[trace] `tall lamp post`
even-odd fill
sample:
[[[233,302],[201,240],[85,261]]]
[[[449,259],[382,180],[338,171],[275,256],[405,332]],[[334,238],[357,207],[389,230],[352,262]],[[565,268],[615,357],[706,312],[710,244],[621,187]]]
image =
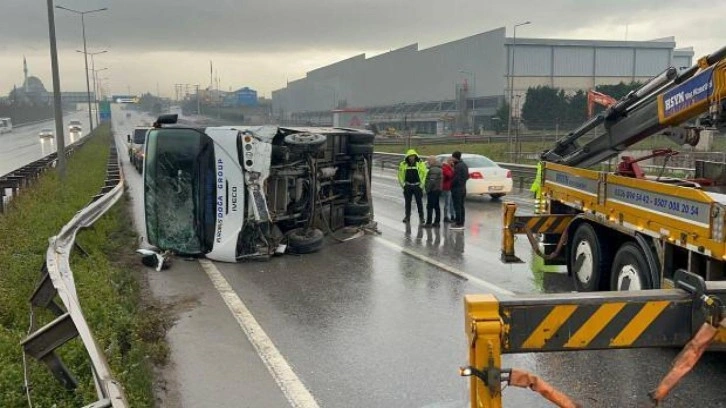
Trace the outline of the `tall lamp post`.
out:
[[[93,89],[94,93],[94,103],[96,107],[96,123],[99,124],[100,122],[98,108],[97,78],[94,75],[94,85]],[[91,61],[92,65],[91,70],[95,74],[96,73],[94,56],[109,52],[106,50],[95,52],[87,52],[91,57]],[[85,51],[77,50],[76,52],[83,53]],[[103,68],[106,69],[108,68]]]
[[[511,49],[511,63],[509,69],[509,79],[510,83],[509,90],[509,113],[507,133],[508,146],[511,154],[511,142],[512,144],[511,135],[511,129],[513,113],[514,83],[514,66],[515,60],[516,38],[516,33],[517,27],[531,24],[530,20],[522,23],[516,24],[513,27],[513,41]],[[511,161],[511,155],[510,158]]]
[[[83,41],[83,49],[85,65],[86,74],[87,94],[88,99],[89,121],[89,125],[91,130],[93,130],[93,118],[91,105],[90,84],[88,72],[88,57],[86,41],[85,28],[85,15],[98,12],[105,11],[108,9],[104,7],[105,8],[83,11],[72,9],[57,5],[56,8],[64,10],[77,14],[81,16],[82,29]]]
[[[97,88],[98,88],[98,72],[105,71],[109,69],[107,68],[102,68],[98,69],[92,69],[92,70],[94,77],[93,79],[94,83],[94,95],[96,111],[96,121],[97,125],[100,124],[99,104],[98,103],[99,100]]]
[[[475,112],[476,107],[475,102],[476,104],[476,77],[475,73],[470,71],[461,70],[458,72],[466,75],[470,75],[472,78],[472,129],[476,129],[476,110]]]

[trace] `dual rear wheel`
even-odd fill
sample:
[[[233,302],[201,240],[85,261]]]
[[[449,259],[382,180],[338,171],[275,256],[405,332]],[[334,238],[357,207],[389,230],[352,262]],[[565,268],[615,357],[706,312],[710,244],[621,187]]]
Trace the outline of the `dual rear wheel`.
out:
[[[589,291],[606,290],[622,291],[633,290],[644,290],[654,288],[652,277],[656,271],[652,271],[644,250],[637,242],[630,240],[620,241],[618,236],[613,236],[597,229],[586,221],[577,226],[570,242],[568,266],[576,290],[585,292]]]

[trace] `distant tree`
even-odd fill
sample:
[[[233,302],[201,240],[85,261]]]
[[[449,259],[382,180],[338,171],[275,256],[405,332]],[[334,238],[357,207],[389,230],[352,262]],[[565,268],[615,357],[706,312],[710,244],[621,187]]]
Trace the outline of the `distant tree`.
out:
[[[522,120],[528,129],[551,129],[558,118],[562,118],[566,113],[568,109],[567,99],[564,90],[545,86],[538,86],[527,89],[526,99],[521,109]]]
[[[587,96],[584,90],[579,90],[574,94],[568,96],[567,103],[568,106],[562,121],[561,121],[560,125],[565,128],[573,128],[587,120]]]

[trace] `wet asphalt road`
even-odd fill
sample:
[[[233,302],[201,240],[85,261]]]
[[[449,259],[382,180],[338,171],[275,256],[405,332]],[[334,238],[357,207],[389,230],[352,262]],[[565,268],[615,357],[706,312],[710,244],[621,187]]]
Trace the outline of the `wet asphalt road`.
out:
[[[467,363],[467,348],[463,319],[463,294],[492,292],[490,288],[480,284],[477,277],[506,291],[521,293],[571,291],[569,279],[565,274],[533,272],[529,264],[505,265],[499,262],[501,203],[478,197],[467,201],[467,229],[463,232],[421,230],[415,220],[408,229],[402,222],[403,197],[391,173],[376,172],[373,182],[375,211],[381,234],[339,244],[331,239],[321,252],[303,256],[282,256],[265,263],[215,264],[308,389],[322,407],[463,407],[468,405],[468,381],[458,377],[458,367]],[[274,407],[286,405],[226,308],[222,307],[209,282],[194,262],[177,261],[171,271],[149,274],[155,293],[171,302],[183,303],[186,293],[196,299],[183,308],[176,326],[170,333],[173,366],[166,370],[170,388],[176,387],[178,395],[162,406],[229,406]],[[572,353],[529,354],[505,356],[503,364],[533,371],[588,407],[640,407],[676,355],[676,350],[622,350]],[[663,406],[725,407],[723,384],[726,374],[726,362],[721,354],[708,354]],[[509,389],[504,391],[505,407],[545,407],[552,406],[527,390]],[[401,251],[400,246],[440,262],[474,278],[467,281]],[[524,239],[517,242],[518,255],[529,262],[530,251]],[[512,196],[524,209],[530,205],[526,197]],[[128,176],[129,184],[140,183],[138,176]]]
[[[55,139],[42,139],[38,136],[41,129],[48,128],[52,129],[55,135],[55,124],[53,120],[49,120],[41,123],[15,128],[11,132],[0,135],[0,175],[6,174],[25,165],[56,151]],[[76,112],[72,112],[64,116],[64,132],[66,145],[74,142],[79,135],[68,133],[68,123],[72,120],[80,120],[82,124],[83,134],[87,134],[89,130],[87,111],[80,111]]]
[[[353,242],[328,245],[321,253],[300,257],[281,257],[267,264],[217,265],[323,407],[464,407],[468,398],[466,381],[457,376],[457,368],[466,363],[467,351],[464,328],[462,298],[464,294],[490,292],[474,282],[468,282],[381,243],[381,238],[413,250],[508,290],[519,293],[570,291],[569,277],[559,273],[533,273],[528,264],[506,265],[499,263],[501,203],[485,198],[474,198],[467,201],[468,225],[465,233],[419,229],[417,221],[412,222],[410,230],[402,222],[402,195],[389,172],[374,176],[375,212],[382,234],[380,238],[368,237]],[[670,350],[624,350],[574,353],[533,354],[505,356],[505,365],[531,370],[588,407],[618,407],[641,406],[676,353]],[[726,378],[726,364],[720,354],[709,354],[664,406],[679,407],[698,402],[700,406],[715,407],[725,406],[722,380]],[[525,390],[511,389],[504,392],[505,407],[548,407],[547,403]],[[523,240],[516,245],[520,256],[531,253]],[[526,197],[511,197],[525,209],[528,203]]]

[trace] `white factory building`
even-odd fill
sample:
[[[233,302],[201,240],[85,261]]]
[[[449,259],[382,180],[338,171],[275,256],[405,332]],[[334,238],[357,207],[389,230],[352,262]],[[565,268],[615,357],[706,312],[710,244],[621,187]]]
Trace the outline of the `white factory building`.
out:
[[[363,54],[308,72],[304,78],[289,82],[286,87],[272,92],[273,114],[281,120],[321,124],[332,124],[332,110],[338,108],[364,109],[367,113],[367,121],[384,125],[405,122],[406,126],[425,133],[440,131],[446,124],[463,117],[475,120],[476,127],[487,126],[498,107],[510,95],[511,77],[515,96],[524,95],[528,87],[543,85],[562,88],[569,92],[590,89],[597,85],[646,80],[671,66],[678,68],[692,66],[694,54],[691,48],[677,48],[674,37],[645,41],[572,40],[507,37],[503,27],[494,30],[423,49],[414,44],[368,58]]]

